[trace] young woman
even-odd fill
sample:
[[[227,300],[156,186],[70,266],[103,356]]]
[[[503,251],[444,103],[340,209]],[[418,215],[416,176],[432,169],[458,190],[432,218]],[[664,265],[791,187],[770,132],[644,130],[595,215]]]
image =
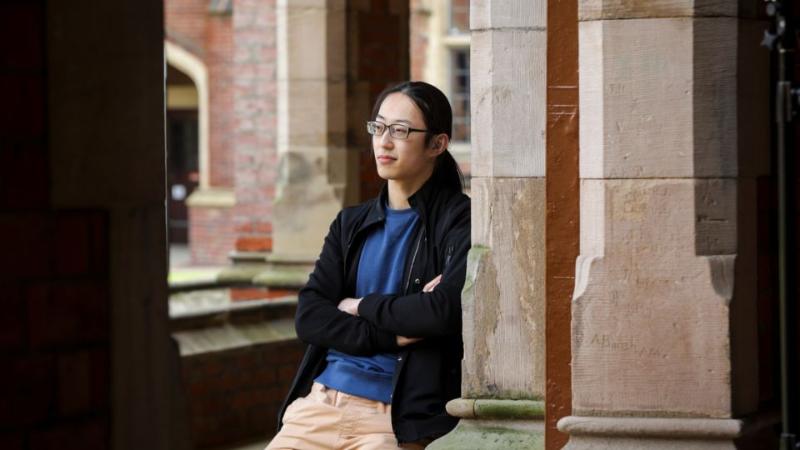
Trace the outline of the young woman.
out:
[[[461,332],[461,296],[470,241],[470,201],[462,192],[462,177],[457,164],[447,149],[452,130],[452,112],[446,96],[432,85],[421,82],[406,82],[382,92],[367,123],[379,176],[387,181],[379,197],[360,205],[342,210],[332,223],[319,258],[306,286],[300,291],[296,319],[297,336],[309,345],[279,417],[279,432],[266,449],[380,449],[419,448],[450,431],[458,420],[445,413],[445,402],[460,396],[462,347]]]

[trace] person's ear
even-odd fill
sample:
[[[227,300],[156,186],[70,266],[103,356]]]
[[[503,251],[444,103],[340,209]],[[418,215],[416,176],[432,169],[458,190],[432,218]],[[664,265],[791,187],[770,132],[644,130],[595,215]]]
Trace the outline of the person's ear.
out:
[[[447,150],[449,143],[449,139],[446,134],[442,133],[434,137],[432,144],[432,149],[434,153],[434,156],[438,156]]]

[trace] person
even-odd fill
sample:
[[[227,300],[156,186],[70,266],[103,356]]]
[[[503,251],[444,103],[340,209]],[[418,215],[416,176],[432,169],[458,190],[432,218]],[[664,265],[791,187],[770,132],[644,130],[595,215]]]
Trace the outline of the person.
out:
[[[386,181],[378,197],[357,206],[343,209],[332,222],[319,257],[305,287],[299,292],[295,324],[298,337],[309,344],[278,418],[280,430],[266,449],[374,449],[421,448],[454,428],[458,420],[445,412],[445,403],[460,396],[463,347],[461,335],[461,292],[465,279],[467,253],[470,247],[470,200],[463,192],[463,175],[448,149],[452,128],[452,110],[446,97],[438,88],[423,82],[406,82],[382,91],[376,102],[366,129],[372,136],[372,144],[378,175]]]

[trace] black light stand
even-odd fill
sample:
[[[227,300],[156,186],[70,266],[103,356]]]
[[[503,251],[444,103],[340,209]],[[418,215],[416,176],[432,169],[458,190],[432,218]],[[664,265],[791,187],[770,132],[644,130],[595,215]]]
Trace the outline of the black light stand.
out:
[[[793,130],[791,123],[796,115],[798,92],[791,84],[796,40],[795,31],[792,21],[791,1],[766,0],[767,13],[773,20],[771,29],[765,32],[763,44],[776,53],[777,63],[777,77],[775,89],[776,146],[778,189],[778,263],[781,377],[781,400],[782,430],[780,440],[780,450],[797,450],[797,380],[796,326],[795,279],[789,276],[795,274],[794,257],[796,227],[793,213],[790,207],[796,204],[794,196],[795,186],[789,184],[794,166]]]

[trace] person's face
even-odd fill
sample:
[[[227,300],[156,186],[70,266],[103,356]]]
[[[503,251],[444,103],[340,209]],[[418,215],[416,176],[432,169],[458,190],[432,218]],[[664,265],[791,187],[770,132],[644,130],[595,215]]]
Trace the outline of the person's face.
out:
[[[373,149],[379,176],[384,179],[402,182],[422,184],[432,173],[437,156],[446,149],[446,142],[442,142],[446,135],[435,136],[430,145],[425,145],[425,132],[409,132],[407,139],[399,139],[391,137],[388,125],[400,124],[417,129],[427,129],[422,113],[413,101],[403,93],[394,93],[387,96],[381,105],[377,115],[375,121],[385,124],[387,128],[381,136],[372,136]]]

